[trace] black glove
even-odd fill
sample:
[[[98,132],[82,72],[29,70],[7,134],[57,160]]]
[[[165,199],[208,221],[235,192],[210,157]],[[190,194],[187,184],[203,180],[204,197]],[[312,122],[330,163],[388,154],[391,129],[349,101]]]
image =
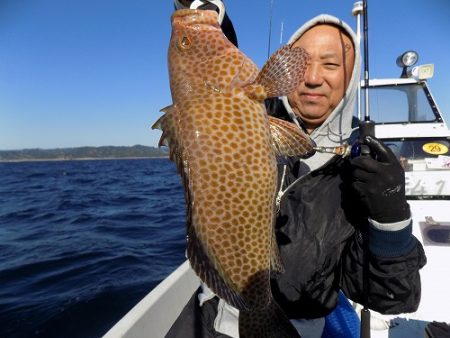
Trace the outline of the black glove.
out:
[[[195,0],[174,0],[174,4],[176,9],[188,9],[194,1]],[[205,2],[199,6],[198,9],[218,10],[217,6],[214,4],[207,1],[203,1]]]
[[[223,32],[232,43],[238,48],[238,43],[236,33],[233,25],[231,21],[226,12],[225,11],[225,15],[223,19],[221,26]],[[181,9],[190,8],[190,6],[194,0],[174,0],[175,9]],[[199,6],[198,9],[211,10],[218,10],[217,6],[205,0],[205,4]]]
[[[405,192],[405,176],[404,171],[396,157],[390,149],[377,139],[371,136],[366,136],[363,141],[370,149],[372,156],[360,156],[350,160],[350,165],[352,177],[352,188],[360,198],[362,203],[366,210],[368,217],[381,223],[392,223],[408,219],[410,216],[409,206],[406,201]]]

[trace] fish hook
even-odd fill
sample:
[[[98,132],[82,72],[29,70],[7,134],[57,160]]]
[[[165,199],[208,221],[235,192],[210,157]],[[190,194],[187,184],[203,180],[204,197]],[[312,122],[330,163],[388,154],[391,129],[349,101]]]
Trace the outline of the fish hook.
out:
[[[191,3],[190,8],[191,9],[196,9],[200,6],[208,2],[214,4],[219,10],[219,15],[218,20],[220,25],[221,25],[225,14],[225,7],[222,1],[220,0],[195,0]]]

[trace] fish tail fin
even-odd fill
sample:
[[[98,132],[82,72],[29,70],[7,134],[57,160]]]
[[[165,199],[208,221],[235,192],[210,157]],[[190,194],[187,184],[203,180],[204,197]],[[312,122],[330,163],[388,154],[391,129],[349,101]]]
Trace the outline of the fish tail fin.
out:
[[[295,90],[303,79],[309,57],[306,51],[302,48],[289,45],[285,45],[276,51],[269,59],[264,66],[256,79],[256,83],[264,87],[267,97],[275,97],[287,95]]]
[[[291,323],[283,311],[275,301],[272,298],[267,307],[249,311],[239,311],[239,338],[300,338],[300,335]]]

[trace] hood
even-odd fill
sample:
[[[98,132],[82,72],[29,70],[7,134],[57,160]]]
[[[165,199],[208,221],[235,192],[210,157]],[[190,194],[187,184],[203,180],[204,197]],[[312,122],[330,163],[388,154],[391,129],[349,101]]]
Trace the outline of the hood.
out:
[[[352,122],[357,89],[360,82],[361,55],[360,50],[360,45],[355,33],[345,22],[331,15],[323,14],[310,20],[300,27],[289,39],[288,43],[293,43],[309,29],[318,24],[329,23],[342,27],[352,39],[355,51],[355,63],[348,87],[343,98],[320,127],[316,128],[310,135],[318,146],[336,146],[348,140],[352,132]],[[301,161],[308,165],[309,170],[313,170],[321,166],[331,158],[333,154],[316,153],[315,156]],[[295,120],[295,115],[288,101],[286,95],[281,99],[289,115]]]

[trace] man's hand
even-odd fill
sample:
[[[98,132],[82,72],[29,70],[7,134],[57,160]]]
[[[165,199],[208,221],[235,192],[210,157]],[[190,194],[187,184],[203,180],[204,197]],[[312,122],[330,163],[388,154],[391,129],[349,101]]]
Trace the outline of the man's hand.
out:
[[[381,223],[392,223],[401,221],[409,218],[410,214],[409,207],[406,201],[405,192],[405,178],[404,171],[399,162],[391,150],[377,139],[371,136],[366,136],[363,143],[369,146],[372,156],[360,156],[350,160],[350,165],[352,172],[352,188],[360,198],[370,218]]]
[[[183,8],[189,8],[191,4],[194,0],[178,0],[179,3],[183,6],[185,7]]]
[[[178,9],[186,8],[190,8],[191,4],[195,1],[193,0],[174,0],[175,4],[175,7]],[[216,5],[205,0],[203,4],[199,6],[199,9],[211,9],[216,10],[217,8],[217,6]]]

